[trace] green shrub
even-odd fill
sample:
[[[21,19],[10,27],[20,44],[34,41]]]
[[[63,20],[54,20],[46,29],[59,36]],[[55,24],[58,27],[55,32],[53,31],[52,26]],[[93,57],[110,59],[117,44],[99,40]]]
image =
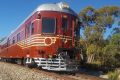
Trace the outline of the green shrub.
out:
[[[120,80],[119,77],[120,73],[117,71],[113,71],[115,72],[109,72],[108,75],[108,80]]]

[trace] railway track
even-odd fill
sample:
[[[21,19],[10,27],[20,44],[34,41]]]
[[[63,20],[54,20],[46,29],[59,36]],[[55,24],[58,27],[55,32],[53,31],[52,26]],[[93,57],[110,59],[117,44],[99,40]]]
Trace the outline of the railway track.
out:
[[[94,76],[89,75],[85,73],[83,73],[77,72],[76,74],[72,74],[63,72],[53,72],[40,69],[36,68],[32,68],[30,69],[24,66],[16,64],[8,63],[4,62],[0,62],[0,65],[12,66],[11,67],[13,66],[19,69],[22,68],[20,69],[25,68],[23,69],[27,71],[30,72],[28,71],[33,72],[38,74],[38,75],[42,73],[44,76],[45,77],[49,80],[49,79],[52,80],[50,78],[52,77],[53,80],[104,80],[104,79]],[[36,80],[38,79],[34,79],[32,80]],[[24,73],[23,71],[22,73]],[[19,80],[21,80],[20,78]],[[24,80],[23,78],[22,80]],[[16,71],[17,73],[17,70]],[[35,77],[35,74],[34,75]]]
[[[41,73],[41,72],[50,76],[53,76],[54,75],[56,79],[57,80],[59,78],[61,80],[104,80],[104,79],[94,76],[89,75],[85,73],[80,73],[78,72],[74,74],[74,73],[58,72],[52,72],[44,70],[33,68],[32,70],[37,72],[40,73]]]

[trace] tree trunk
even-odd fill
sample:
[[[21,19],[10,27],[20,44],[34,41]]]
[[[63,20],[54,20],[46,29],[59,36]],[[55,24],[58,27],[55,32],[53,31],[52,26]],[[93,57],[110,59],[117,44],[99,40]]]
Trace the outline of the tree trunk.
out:
[[[90,54],[92,55],[88,55],[87,63],[92,63],[94,60],[94,54]]]

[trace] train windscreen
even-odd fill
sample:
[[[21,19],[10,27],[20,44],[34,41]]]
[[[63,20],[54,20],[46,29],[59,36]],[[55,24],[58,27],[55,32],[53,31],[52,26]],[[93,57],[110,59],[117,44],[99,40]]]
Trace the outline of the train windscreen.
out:
[[[43,18],[42,21],[42,33],[54,33],[55,31],[56,22],[55,24],[56,21],[55,18]]]

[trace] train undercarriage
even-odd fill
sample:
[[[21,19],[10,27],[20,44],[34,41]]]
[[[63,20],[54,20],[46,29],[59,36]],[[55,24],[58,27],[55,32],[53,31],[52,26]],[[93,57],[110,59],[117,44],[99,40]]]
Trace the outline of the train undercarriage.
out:
[[[59,52],[59,54],[58,55],[51,58],[26,58],[26,64],[29,64],[27,65],[32,64],[36,64],[37,66],[38,67],[39,67],[46,70],[53,71],[77,71],[78,69],[78,64],[79,66],[78,62],[79,63],[76,59],[75,61],[75,55],[74,55],[70,53],[67,53],[70,51],[66,50],[65,51]]]
[[[1,58],[1,61],[14,63],[24,65],[31,68],[33,67],[37,67],[45,70],[54,71],[63,71],[70,72],[74,71],[74,72],[78,71],[78,67],[79,63],[76,59],[75,61],[75,55],[72,54],[71,56],[71,53],[67,53],[70,51],[65,50],[67,51],[60,52],[57,56],[50,58],[38,58],[40,57],[34,58],[36,57],[32,58],[29,57],[25,58]]]

